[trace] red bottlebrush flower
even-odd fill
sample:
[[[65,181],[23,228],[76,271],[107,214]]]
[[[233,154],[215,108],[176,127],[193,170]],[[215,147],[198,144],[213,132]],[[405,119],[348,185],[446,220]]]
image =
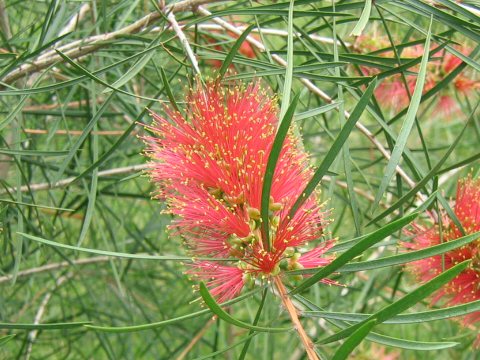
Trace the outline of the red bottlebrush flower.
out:
[[[332,258],[322,256],[332,246],[330,241],[313,250],[302,254],[307,243],[321,238],[325,215],[315,193],[310,196],[292,218],[288,217],[289,211],[307,184],[312,174],[306,154],[299,149],[298,141],[291,132],[287,135],[276,168],[271,190],[270,209],[270,237],[273,243],[270,250],[265,249],[262,237],[260,213],[263,180],[267,162],[274,140],[278,123],[276,101],[257,85],[221,88],[218,83],[210,82],[204,87],[199,86],[191,92],[187,100],[188,105],[185,115],[171,109],[166,109],[167,119],[152,113],[154,124],[148,128],[156,135],[144,138],[149,146],[147,152],[152,160],[149,174],[158,187],[157,197],[166,200],[169,212],[177,216],[173,225],[174,231],[184,237],[191,253],[196,256],[208,256],[213,261],[195,261],[188,272],[205,281],[219,301],[224,301],[237,295],[245,284],[252,284],[256,278],[264,279],[276,275],[281,271],[280,266],[289,270],[326,265]],[[226,260],[219,265],[213,260]]]
[[[452,71],[458,66],[462,63],[462,60],[458,57],[450,53],[445,53],[444,57],[442,61],[442,67],[444,72],[448,73]]]
[[[248,281],[242,269],[237,267],[227,266],[216,263],[206,261],[202,261],[196,263],[194,268],[189,271],[190,274],[197,276],[200,280],[205,281],[206,285],[213,290],[211,290],[212,295],[216,297],[219,302],[223,302],[234,297],[242,290],[244,283]]]
[[[461,109],[459,104],[452,96],[448,95],[442,95],[437,101],[437,106],[435,110],[434,111],[435,114],[439,114],[443,115],[447,118],[449,118],[453,115],[459,112]]]
[[[480,238],[463,247],[448,252],[444,254],[416,261],[408,265],[407,269],[416,275],[419,280],[428,281],[444,271],[461,262],[468,259],[472,260],[471,265],[459,275],[436,292],[432,300],[432,305],[444,298],[449,306],[480,300]],[[470,234],[480,231],[480,178],[474,179],[470,176],[458,182],[454,211],[466,234]],[[425,228],[415,223],[410,235],[414,236],[411,243],[403,243],[406,248],[417,250],[440,244],[442,242],[454,240],[463,236],[459,228],[447,217],[444,222],[441,235],[438,225],[430,228]],[[465,316],[462,322],[465,327],[480,322],[480,311]],[[480,346],[480,334],[476,342],[476,346]]]
[[[413,94],[416,81],[416,75],[405,74],[405,81],[399,73],[395,75],[385,78],[380,84],[375,91],[375,95],[381,104],[394,110],[397,111],[408,106],[410,99],[408,93]],[[437,117],[441,116],[448,119],[459,112],[461,109],[455,97],[455,94],[468,95],[472,90],[480,88],[479,81],[471,78],[467,71],[462,71],[451,83],[451,85],[444,88],[440,92],[432,112],[433,117]],[[447,52],[434,54],[438,59],[431,60],[428,65],[425,85],[423,91],[425,93],[430,90],[462,63],[462,60],[457,56]],[[394,52],[390,50],[391,46],[390,42],[384,37],[375,35],[371,36],[363,35],[358,37],[354,45],[355,50],[362,53],[367,52],[375,52],[377,56],[395,58]],[[403,49],[400,55],[404,58],[417,58],[422,56],[425,50],[423,45],[415,45]],[[361,66],[361,70],[365,75],[374,76],[381,71],[371,67]],[[456,50],[466,55],[471,50],[467,48],[457,47]],[[408,70],[418,71],[420,65],[416,65]],[[436,45],[432,45],[432,49],[436,47]]]
[[[305,268],[311,268],[323,266],[328,265],[332,259],[324,257],[324,253],[332,247],[333,247],[334,243],[333,241],[329,241],[324,244],[324,247],[318,247],[301,255],[298,260],[298,263]]]

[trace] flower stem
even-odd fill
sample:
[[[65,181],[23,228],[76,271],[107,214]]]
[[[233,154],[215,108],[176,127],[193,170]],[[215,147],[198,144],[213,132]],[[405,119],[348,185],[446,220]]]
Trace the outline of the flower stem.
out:
[[[285,308],[289,314],[293,324],[304,346],[309,360],[320,360],[314,349],[314,345],[310,338],[309,338],[298,317],[297,311],[290,298],[287,293],[286,289],[280,277],[276,275],[273,280],[278,291],[283,304]]]

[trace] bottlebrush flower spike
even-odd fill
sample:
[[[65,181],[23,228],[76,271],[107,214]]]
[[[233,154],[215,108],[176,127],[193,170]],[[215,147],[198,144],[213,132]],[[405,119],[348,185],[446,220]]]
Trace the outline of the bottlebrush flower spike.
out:
[[[480,87],[479,81],[468,70],[464,70],[457,75],[450,85],[442,89],[436,98],[432,113],[433,117],[440,116],[449,119],[462,110],[456,96],[467,96]],[[396,111],[406,107],[414,90],[417,76],[406,74],[404,80],[400,74],[386,77],[375,90],[375,95],[380,103]],[[423,90],[424,94],[430,90],[439,83],[463,62],[460,58],[448,52],[436,50],[435,57],[428,64],[425,86]],[[388,58],[395,58],[395,54],[391,49],[391,43],[386,37],[375,35],[371,36],[363,35],[358,37],[354,45],[354,50],[361,53],[367,53],[374,52],[376,56],[380,56]],[[422,56],[425,50],[422,44],[402,48],[401,57],[414,59]],[[365,75],[374,76],[381,71],[371,67],[361,66],[361,70]],[[458,46],[454,49],[466,55],[472,51],[466,46]],[[418,64],[408,70],[418,71]],[[438,46],[433,44],[431,50]]]
[[[432,300],[432,305],[443,299],[451,306],[480,300],[480,238],[467,245],[440,255],[413,262],[406,267],[422,281],[428,281],[442,272],[467,259],[472,259],[470,266],[449,283],[445,285],[436,292]],[[470,176],[458,182],[456,201],[454,209],[455,214],[462,226],[466,235],[480,231],[480,178],[474,179]],[[410,235],[414,236],[411,243],[403,243],[406,248],[417,250],[440,244],[442,242],[454,240],[463,236],[462,231],[447,217],[443,222],[442,235],[438,225],[430,228],[425,228],[415,223]],[[464,326],[473,326],[480,321],[480,311],[465,316],[462,322]],[[480,334],[476,341],[475,346],[480,347]]]
[[[207,282],[207,286],[220,302],[236,297],[245,285],[251,285],[258,279],[266,279],[279,274],[282,269],[289,270],[327,265],[332,258],[324,254],[331,246],[331,241],[322,243],[310,252],[302,253],[307,243],[319,239],[322,235],[322,226],[325,222],[325,215],[315,193],[309,197],[292,219],[288,217],[289,210],[304,189],[312,174],[306,154],[299,149],[298,142],[291,131],[286,137],[277,165],[271,190],[270,211],[270,235],[272,239],[272,248],[268,252],[264,247],[262,239],[260,213],[262,185],[268,158],[275,136],[278,124],[276,100],[267,94],[257,83],[246,86],[241,85],[222,89],[217,82],[209,82],[204,87],[198,86],[191,91],[187,99],[188,104],[185,115],[171,109],[166,109],[167,119],[153,113],[154,124],[147,127],[155,135],[144,138],[148,145],[147,154],[152,160],[149,173],[152,180],[157,186],[157,197],[167,202],[169,213],[178,216],[172,225],[173,233],[184,236],[189,250],[194,256],[210,257],[213,261],[195,261],[188,272]]]

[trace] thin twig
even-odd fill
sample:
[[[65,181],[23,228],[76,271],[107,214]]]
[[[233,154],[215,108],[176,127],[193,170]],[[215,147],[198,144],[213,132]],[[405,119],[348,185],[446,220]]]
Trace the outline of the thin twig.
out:
[[[11,38],[12,36],[9,20],[4,0],[0,0],[0,29],[4,34],[4,35],[7,40]]]
[[[359,195],[363,197],[369,201],[373,203],[375,201],[375,197],[363,190],[359,188],[355,187],[352,189]],[[346,189],[348,189],[348,185],[347,183],[340,180],[335,180],[335,183],[340,187]],[[326,175],[322,178],[326,181],[332,182],[332,177]],[[379,204],[382,206],[388,207],[388,206],[382,203]]]
[[[480,16],[480,11],[479,9],[472,6],[468,4],[464,4],[459,2],[457,2],[458,5],[469,11],[475,15],[478,16]]]
[[[187,356],[190,351],[195,345],[204,335],[209,328],[216,322],[216,316],[211,317],[208,321],[198,333],[194,336],[190,342],[185,348],[179,355],[176,359],[177,360],[182,360]]]
[[[62,57],[56,52],[57,49],[72,59],[75,59],[95,51],[100,48],[106,45],[111,41],[126,34],[131,34],[139,32],[154,22],[161,18],[162,14],[156,11],[150,13],[133,23],[115,31],[78,40],[72,42],[47,51],[40,55],[34,60],[27,64],[22,64],[4,77],[3,82],[8,84],[28,74],[40,71],[58,62],[64,61]],[[185,0],[174,4],[167,6],[166,11],[174,13],[190,10],[201,5],[223,0]]]
[[[52,104],[48,104],[32,105],[23,107],[22,111],[29,111],[46,110],[50,110],[60,108],[77,108],[81,106],[84,106],[88,104],[88,100],[82,100],[78,101],[73,101],[66,104],[63,104],[59,102],[57,103]],[[99,96],[96,100],[98,104],[102,103],[105,99]]]
[[[25,185],[20,187],[20,191],[23,192],[46,190],[55,188],[64,187],[68,185],[74,181],[77,177],[70,177],[57,181],[59,182],[53,183],[46,182],[44,183],[32,184],[28,186]],[[104,177],[121,174],[140,171],[144,170],[150,166],[147,164],[139,164],[130,166],[111,169],[98,172],[98,177]],[[13,186],[12,188],[4,189],[0,190],[0,194],[10,193],[18,190]]]
[[[271,35],[275,36],[288,37],[288,31],[272,28],[256,28],[256,27],[251,30],[252,33],[260,33],[263,35]],[[207,24],[198,24],[196,29],[203,31],[225,31],[225,28],[223,26],[216,24]],[[314,34],[309,34],[311,40],[321,43],[329,44],[333,44],[334,40],[332,38],[321,36]],[[189,31],[193,31],[195,28],[191,26],[188,26],[180,24],[180,27],[184,32]],[[164,27],[155,27],[151,29],[151,32],[157,32],[164,31]],[[235,26],[242,32],[248,27],[244,25]],[[293,35],[298,38],[304,36],[300,33],[294,32]],[[343,44],[348,47],[353,45],[347,42]],[[338,41],[337,41],[338,45],[342,44]]]
[[[22,192],[45,190],[61,187],[68,186],[76,177],[71,177],[61,180],[55,184],[47,183],[43,183],[31,184],[30,187],[24,186],[20,188]],[[144,170],[150,166],[147,164],[138,164],[136,165],[105,170],[98,173],[98,177],[107,176]],[[354,187],[354,191],[359,195],[365,198],[371,202],[374,202],[374,197],[368,193],[361,189]],[[339,180],[335,180],[335,183],[339,186],[346,189],[349,186],[344,182]],[[323,178],[327,181],[332,181],[332,178],[327,175]],[[16,188],[9,188],[9,192],[16,191]],[[8,191],[4,190],[0,190],[0,194],[4,194]],[[382,203],[379,204],[386,207],[386,205]]]
[[[74,265],[86,265],[109,261],[112,257],[104,256],[97,256],[99,257],[84,258],[70,261],[66,261],[55,263],[45,265],[17,272],[17,279],[23,277],[35,274],[51,271],[57,270]],[[8,282],[13,279],[13,274],[8,275],[0,276],[0,283]]]
[[[198,62],[195,55],[190,46],[189,42],[186,37],[178,23],[172,10],[167,15],[167,19],[171,25],[178,38],[183,46],[186,54],[190,61],[196,74],[199,75],[201,74],[199,67]]]
[[[456,0],[455,3],[459,6],[469,11],[473,14],[477,16],[480,16],[480,10],[468,4],[464,4],[462,0]],[[430,5],[437,8],[449,10],[450,9],[448,6],[441,4],[437,1],[433,0],[427,0],[426,2]]]
[[[470,166],[470,164],[466,164],[462,166],[460,166],[445,173],[440,176],[438,180],[438,185],[441,186],[442,186],[453,178],[454,178],[454,176],[464,168],[468,166]]]
[[[55,290],[63,284],[67,280],[72,277],[72,274],[67,274],[69,275],[62,276],[57,279],[54,286],[51,291],[48,292],[43,299],[38,309],[34,319],[34,324],[39,324],[41,319],[45,312],[47,306]],[[28,335],[28,344],[25,355],[25,360],[27,360],[30,358],[34,343],[38,334],[39,330],[31,330]]]
[[[59,32],[59,36],[61,36],[69,33],[75,30],[78,24],[85,16],[90,9],[90,4],[88,3],[84,3],[80,8],[77,13],[74,14],[70,19],[66,26]]]
[[[313,343],[307,334],[300,321],[298,317],[297,311],[291,300],[288,295],[285,287],[280,277],[278,276],[273,277],[273,281],[279,293],[279,295],[285,308],[289,314],[295,329],[296,330],[305,349],[309,360],[319,360],[319,358],[315,351]]]
[[[11,164],[9,157],[5,155],[0,155],[0,178],[6,179],[10,168]],[[11,129],[4,132],[6,132],[3,136],[3,142],[2,147],[9,146],[11,145],[13,138],[13,132]]]

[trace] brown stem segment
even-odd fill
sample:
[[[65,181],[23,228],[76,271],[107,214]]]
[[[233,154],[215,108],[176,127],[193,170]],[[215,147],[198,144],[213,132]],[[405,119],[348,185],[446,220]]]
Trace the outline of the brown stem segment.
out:
[[[290,298],[287,293],[287,291],[280,277],[276,275],[273,280],[278,291],[283,304],[285,308],[289,314],[293,324],[304,346],[309,360],[320,360],[314,349],[314,345],[310,338],[309,338],[298,317],[297,311]]]

